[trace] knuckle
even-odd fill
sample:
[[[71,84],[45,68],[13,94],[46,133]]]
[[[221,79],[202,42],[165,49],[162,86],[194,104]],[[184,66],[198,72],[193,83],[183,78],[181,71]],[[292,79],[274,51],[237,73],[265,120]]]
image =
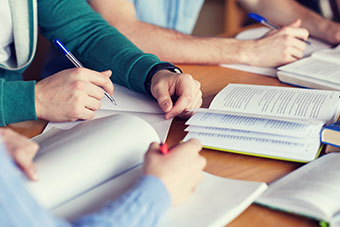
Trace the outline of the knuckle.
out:
[[[70,116],[72,120],[78,120],[79,117],[81,112],[81,105],[77,104],[74,104],[70,109]]]
[[[72,85],[72,90],[83,90],[85,85],[82,81],[78,80],[77,80],[73,82]]]
[[[84,71],[84,68],[74,68],[72,71],[72,73],[74,76],[75,77],[81,76]]]

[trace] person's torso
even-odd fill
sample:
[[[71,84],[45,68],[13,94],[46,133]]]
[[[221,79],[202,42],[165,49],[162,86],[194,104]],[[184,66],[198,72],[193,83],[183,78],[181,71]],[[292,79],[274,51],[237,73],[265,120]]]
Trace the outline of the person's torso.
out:
[[[3,63],[7,63],[10,58],[11,54],[12,54],[11,45],[14,41],[13,36],[13,31],[12,20],[9,5],[8,0],[0,0],[0,52],[0,64]]]
[[[0,0],[0,35],[2,36],[0,39],[0,77],[4,78],[5,71],[18,72],[22,72],[31,62],[34,56],[36,50],[37,36],[37,4],[36,0]],[[11,78],[14,80],[19,79],[17,78]],[[5,78],[6,79],[12,79],[10,78]]]
[[[166,28],[176,30],[187,34],[191,34],[195,25],[201,9],[204,2],[204,0],[128,0],[134,3],[136,11],[137,16],[139,20]]]

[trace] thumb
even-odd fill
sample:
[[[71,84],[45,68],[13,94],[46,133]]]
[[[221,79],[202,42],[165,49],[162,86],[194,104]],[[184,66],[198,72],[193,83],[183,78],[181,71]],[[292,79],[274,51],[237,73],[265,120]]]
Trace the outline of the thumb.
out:
[[[301,19],[297,19],[297,20],[287,26],[292,27],[299,28],[300,27],[302,23]]]
[[[152,90],[154,90],[153,94],[156,99],[157,99],[158,103],[162,110],[166,113],[170,111],[172,109],[173,105],[168,89],[168,88],[165,84],[163,85],[159,84]]]
[[[108,77],[111,77],[112,73],[112,71],[111,70],[108,70],[104,71],[101,73]]]

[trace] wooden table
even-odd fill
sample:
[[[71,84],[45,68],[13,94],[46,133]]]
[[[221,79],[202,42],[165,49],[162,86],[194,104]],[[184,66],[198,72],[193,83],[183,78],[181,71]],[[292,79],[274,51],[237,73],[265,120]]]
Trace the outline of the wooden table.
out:
[[[204,149],[202,153],[208,160],[206,171],[215,175],[237,179],[256,181],[263,181],[269,183],[283,176],[301,166],[300,164],[289,162],[268,159],[228,153]],[[229,83],[242,83],[268,85],[287,86],[282,84],[275,78],[268,77],[215,66],[181,65],[184,72],[192,74],[195,78],[201,82],[203,95],[203,107],[208,107],[214,96],[224,87]],[[234,227],[239,226],[296,226],[318,226],[317,222],[297,216],[277,211],[272,210],[256,205],[252,205],[229,225]],[[40,120],[33,122],[26,122],[9,125],[14,130],[29,137],[32,137],[41,133],[46,124],[46,121]],[[185,120],[176,118],[173,122],[167,141],[170,146],[176,144],[185,136],[184,129]]]

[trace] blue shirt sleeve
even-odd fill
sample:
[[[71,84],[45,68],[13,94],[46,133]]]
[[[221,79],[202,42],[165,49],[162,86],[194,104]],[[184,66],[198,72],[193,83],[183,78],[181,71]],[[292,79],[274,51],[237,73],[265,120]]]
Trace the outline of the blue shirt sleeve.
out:
[[[116,200],[109,203],[97,212],[80,218],[72,223],[68,223],[64,221],[51,216],[46,210],[42,209],[32,197],[24,185],[25,177],[15,165],[5,150],[3,145],[0,143],[0,164],[1,168],[0,175],[0,218],[2,226],[20,227],[25,226],[39,227],[57,226],[61,227],[74,226],[156,226],[159,218],[166,212],[170,205],[170,197],[166,188],[162,182],[157,177],[151,176],[142,176],[135,186],[121,196]]]

